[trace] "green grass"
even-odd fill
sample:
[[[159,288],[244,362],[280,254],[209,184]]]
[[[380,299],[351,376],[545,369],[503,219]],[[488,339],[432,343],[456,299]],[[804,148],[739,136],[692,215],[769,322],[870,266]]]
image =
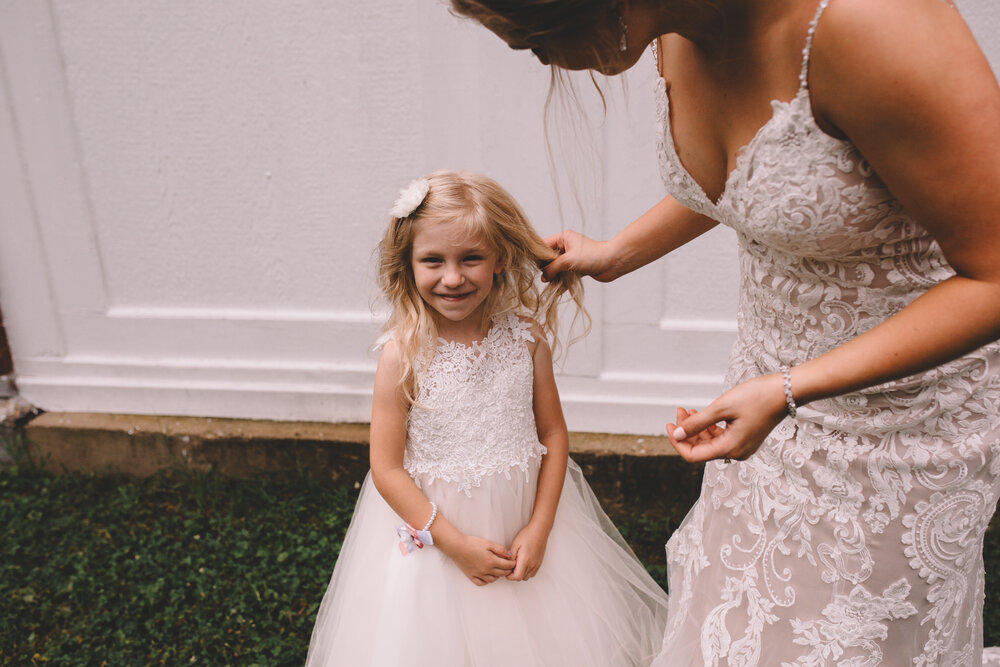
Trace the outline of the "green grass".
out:
[[[0,665],[302,665],[315,616],[353,510],[357,490],[300,477],[289,479],[230,479],[211,474],[179,472],[148,479],[67,474],[55,477],[25,465],[0,470]],[[619,522],[620,529],[657,580],[665,586],[663,542],[676,520],[638,516]],[[1000,572],[1000,534],[992,528],[987,535],[986,644],[1000,644]]]

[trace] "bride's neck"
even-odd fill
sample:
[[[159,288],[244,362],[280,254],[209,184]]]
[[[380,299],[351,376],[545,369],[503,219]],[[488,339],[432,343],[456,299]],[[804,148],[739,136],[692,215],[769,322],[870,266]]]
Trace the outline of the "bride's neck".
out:
[[[740,51],[775,24],[783,20],[794,8],[794,0],[648,0],[636,5],[636,9],[644,5],[648,12],[654,38],[659,35],[675,33],[685,38],[707,53],[723,55]]]

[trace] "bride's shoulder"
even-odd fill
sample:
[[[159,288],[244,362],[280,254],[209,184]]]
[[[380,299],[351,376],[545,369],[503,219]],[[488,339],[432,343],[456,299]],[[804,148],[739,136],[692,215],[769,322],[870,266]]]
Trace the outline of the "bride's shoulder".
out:
[[[922,53],[934,53],[942,47],[934,45],[941,42],[975,44],[966,24],[954,5],[946,0],[829,0],[816,26],[812,51],[812,60],[835,65],[839,63],[848,66],[858,63],[865,63],[876,68],[881,66],[894,67],[900,60],[920,59]]]
[[[850,136],[849,125],[874,122],[893,127],[901,115],[918,116],[932,113],[938,95],[952,87],[960,98],[964,89],[976,88],[994,81],[988,64],[964,21],[955,8],[943,0],[831,0],[816,26],[809,65],[808,80],[814,111]]]

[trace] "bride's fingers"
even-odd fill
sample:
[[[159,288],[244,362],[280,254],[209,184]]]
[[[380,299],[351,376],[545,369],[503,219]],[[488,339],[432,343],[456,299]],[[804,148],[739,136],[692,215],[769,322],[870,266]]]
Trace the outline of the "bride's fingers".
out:
[[[709,435],[713,437],[719,437],[725,432],[725,428],[717,423],[716,423],[709,426],[706,430]]]
[[[695,436],[690,436],[689,439],[693,437],[697,438],[696,442],[708,441],[721,435],[724,433],[724,426],[721,426],[719,422],[714,422],[706,427]],[[688,411],[688,415],[693,415],[699,412],[693,408],[692,410]],[[682,422],[684,420],[679,418],[678,423]]]
[[[545,265],[542,270],[542,278],[544,282],[550,280],[564,271],[569,270],[567,255],[561,254]]]
[[[715,459],[743,459],[742,455],[740,454],[732,437],[727,437],[728,434],[724,433],[721,437],[695,443],[688,441],[677,441],[675,447],[682,458],[691,463],[704,462]]]
[[[544,241],[549,247],[558,252],[562,252],[565,247],[565,232],[560,232],[544,238]]]
[[[713,404],[707,407],[704,411],[700,412],[693,410],[688,411],[687,417],[679,421],[677,426],[672,435],[676,440],[688,440],[693,436],[700,433],[719,422],[724,420],[725,418]]]

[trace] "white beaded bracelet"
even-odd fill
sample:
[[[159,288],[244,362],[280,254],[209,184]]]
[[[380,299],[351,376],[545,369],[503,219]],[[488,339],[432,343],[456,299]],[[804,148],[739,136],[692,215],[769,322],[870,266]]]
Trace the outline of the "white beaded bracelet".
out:
[[[788,414],[794,419],[796,416],[797,410],[792,391],[790,375],[790,368],[786,365],[781,365],[780,369],[783,379],[783,384]]]
[[[432,514],[423,528],[423,529],[416,531],[418,539],[425,545],[433,545],[433,539],[429,530],[436,518],[438,511],[436,504],[432,501],[430,501],[432,509]]]

